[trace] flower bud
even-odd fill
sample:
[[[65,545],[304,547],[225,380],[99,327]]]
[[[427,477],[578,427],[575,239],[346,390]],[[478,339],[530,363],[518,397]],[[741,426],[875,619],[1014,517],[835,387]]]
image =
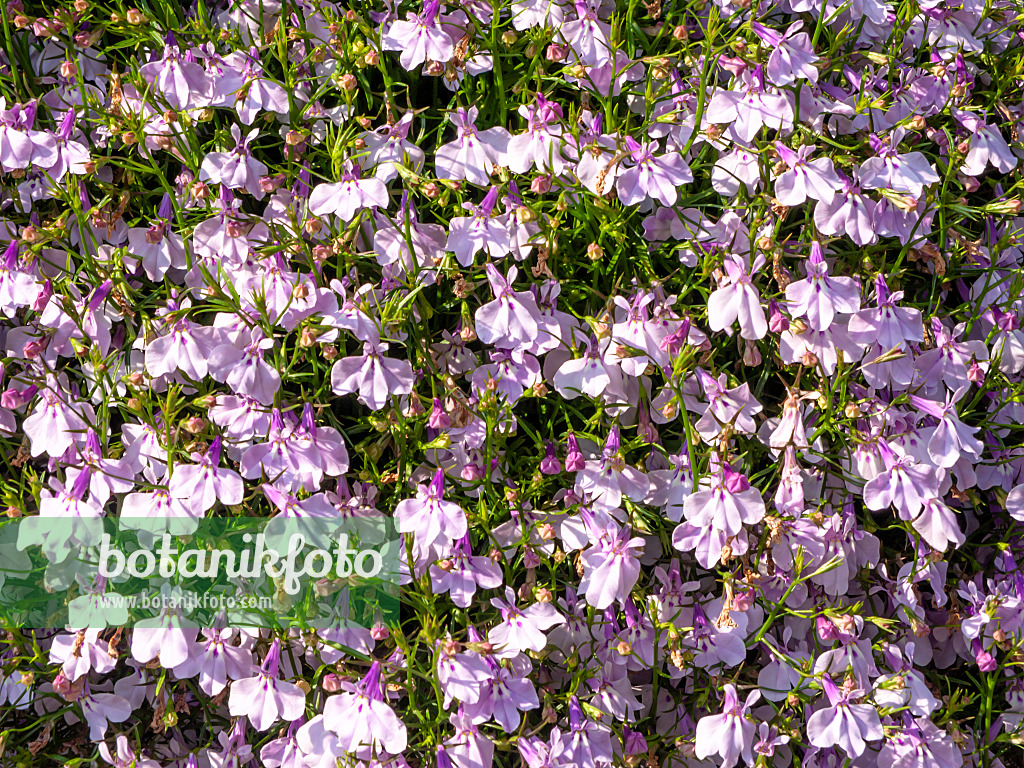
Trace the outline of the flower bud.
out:
[[[985,372],[975,359],[972,362],[968,369],[967,378],[972,382],[976,384],[981,384],[985,378]]]
[[[513,30],[509,29],[502,33],[501,38],[502,43],[507,46],[513,45],[517,42],[518,38],[517,33]]]
[[[603,258],[604,252],[602,248],[596,243],[590,243],[587,248],[587,256],[592,261],[597,261]]]
[[[535,194],[544,194],[550,191],[552,184],[552,177],[549,175],[543,175],[534,178],[531,182],[531,191]]]
[[[187,419],[183,422],[182,427],[186,432],[193,434],[198,434],[204,430],[207,425],[207,421],[200,417],[195,416]]]
[[[307,326],[308,327],[304,327],[300,335],[299,345],[303,348],[311,348],[316,344],[318,336],[315,330]]]
[[[379,62],[379,55],[377,51],[371,49],[365,54],[364,59],[366,66],[376,66]]]
[[[560,62],[566,59],[568,51],[568,46],[555,43],[551,43],[547,48],[545,53],[545,57],[548,61],[555,62]]]
[[[436,182],[430,181],[421,186],[420,190],[427,198],[432,200],[437,198],[441,192],[441,187]]]
[[[341,76],[339,80],[339,84],[342,89],[350,92],[355,90],[358,84],[357,78],[352,74],[348,73]]]
[[[378,621],[371,629],[371,637],[378,642],[388,639],[391,635],[389,628]]]
[[[66,60],[60,64],[60,75],[65,78],[73,78],[77,70],[77,69],[74,61]]]
[[[127,11],[126,18],[129,24],[138,26],[145,21],[145,16],[138,9],[132,8]]]
[[[198,200],[208,199],[211,193],[209,188],[203,181],[195,181],[191,187],[191,194]]]
[[[673,38],[679,41],[685,41],[689,39],[689,33],[688,28],[684,25],[677,25],[673,30],[672,34]]]
[[[324,358],[328,361],[333,361],[338,355],[338,350],[334,345],[326,344],[321,346],[321,352]]]
[[[324,690],[329,693],[333,693],[342,690],[342,680],[336,673],[329,673],[322,678],[321,684]]]
[[[530,42],[527,46],[524,52],[525,57],[530,59],[534,58],[537,54],[538,50],[538,45],[534,42]]]
[[[535,596],[538,603],[552,603],[554,599],[554,594],[550,589],[542,587],[535,590]]]

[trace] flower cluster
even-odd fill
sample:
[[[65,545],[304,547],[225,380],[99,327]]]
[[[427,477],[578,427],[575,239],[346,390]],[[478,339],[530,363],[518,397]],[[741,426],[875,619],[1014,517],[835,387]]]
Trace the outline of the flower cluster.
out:
[[[1012,1],[750,0],[439,0],[371,3],[318,0],[210,0],[113,11],[91,0],[52,4],[5,2],[0,115],[0,502],[10,517],[392,516],[403,541],[401,622],[285,631],[193,626],[174,609],[137,628],[6,627],[0,646],[0,764],[25,766],[77,762],[144,768],[384,766],[598,768],[605,766],[998,767],[1024,740],[1024,576],[1024,358],[1021,188],[1024,36]],[[48,586],[102,595],[105,583],[72,585],[57,567]],[[61,560],[91,545],[62,542]]]

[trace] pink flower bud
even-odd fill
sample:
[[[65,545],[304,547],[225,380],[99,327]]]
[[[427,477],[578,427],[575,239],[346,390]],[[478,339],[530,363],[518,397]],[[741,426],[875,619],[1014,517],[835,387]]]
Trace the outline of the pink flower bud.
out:
[[[329,673],[322,678],[322,686],[325,691],[329,693],[333,693],[341,690],[341,685],[342,681],[340,677],[333,673]]]

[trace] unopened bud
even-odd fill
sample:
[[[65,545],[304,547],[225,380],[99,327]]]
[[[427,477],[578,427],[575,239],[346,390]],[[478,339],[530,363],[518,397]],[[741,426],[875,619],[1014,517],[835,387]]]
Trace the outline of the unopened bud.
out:
[[[346,91],[354,91],[358,84],[357,78],[352,74],[348,73],[341,76],[339,80],[339,84],[342,89]]]
[[[322,678],[321,684],[324,690],[329,693],[333,693],[342,689],[342,681],[340,677],[333,673],[329,673]]]
[[[299,346],[305,348],[311,348],[316,344],[318,336],[315,330],[309,327],[304,327],[300,335]]]
[[[629,656],[632,652],[632,647],[626,640],[622,640],[617,644],[616,649],[617,653],[621,656]]]
[[[364,59],[367,66],[376,66],[379,62],[379,55],[377,51],[371,49],[365,54]]]
[[[194,434],[198,434],[204,430],[207,424],[207,422],[201,417],[194,416],[186,419],[182,426],[185,431]]]
[[[689,36],[688,28],[684,25],[677,25],[673,30],[672,34],[673,38],[679,41],[684,41],[688,40]]]
[[[554,599],[554,595],[550,589],[542,587],[535,590],[535,596],[538,603],[552,603]]]
[[[324,358],[328,361],[332,361],[337,358],[338,354],[337,348],[333,345],[326,344],[321,346],[321,352]]]
[[[431,181],[422,185],[421,192],[429,199],[435,199],[441,194],[441,187],[435,182]]]
[[[592,261],[597,261],[603,258],[604,252],[602,248],[596,243],[590,243],[587,248],[587,256]]]
[[[513,45],[518,41],[518,37],[515,31],[510,29],[503,32],[501,36],[501,40],[504,45],[509,46]]]
[[[202,181],[197,181],[191,185],[191,192],[192,196],[199,200],[209,199],[210,195],[210,191],[208,186]]]

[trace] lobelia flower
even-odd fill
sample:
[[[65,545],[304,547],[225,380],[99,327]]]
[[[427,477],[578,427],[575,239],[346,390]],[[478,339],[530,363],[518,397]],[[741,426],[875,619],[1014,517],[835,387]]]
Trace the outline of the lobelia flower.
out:
[[[141,66],[140,72],[148,83],[165,98],[167,102],[174,110],[183,110],[205,105],[211,98],[213,91],[213,84],[202,65],[181,52],[172,32],[168,31],[162,59]]]
[[[149,228],[135,227],[128,230],[128,252],[137,259],[135,270],[140,264],[148,277],[152,280],[161,280],[169,268],[184,269],[187,265],[183,238],[178,234],[168,230],[173,213],[173,202],[169,194],[165,193],[158,210],[157,219],[150,222]]]
[[[812,241],[809,259],[806,266],[807,278],[789,284],[786,288],[786,298],[792,315],[806,317],[811,328],[822,332],[831,326],[836,313],[852,314],[860,310],[860,286],[856,278],[830,276],[820,243]]]
[[[452,218],[449,225],[449,231],[445,249],[454,253],[460,265],[467,267],[472,264],[475,254],[484,248],[491,258],[499,259],[510,253],[511,245],[510,234],[499,217],[492,216],[494,207],[497,202],[499,190],[497,186],[492,186],[478,207],[469,202],[463,203],[463,208],[472,212],[472,216]]]
[[[365,132],[361,137],[370,153],[362,160],[362,168],[375,167],[374,176],[385,183],[399,176],[397,166],[408,167],[417,173],[421,171],[425,160],[425,152],[407,139],[415,114],[408,112],[394,124],[382,127],[372,132]]]
[[[439,467],[429,485],[419,485],[415,499],[405,499],[399,502],[395,509],[394,515],[397,522],[397,530],[401,533],[413,533],[420,547],[429,547],[438,541],[449,545],[452,540],[464,537],[467,532],[467,520],[465,512],[458,504],[443,500],[444,472]]]
[[[252,46],[248,53],[236,52],[229,54],[242,62],[241,70],[235,70],[242,81],[237,87],[233,87],[239,81],[229,74],[227,83],[221,84],[218,77],[214,76],[214,94],[223,94],[223,106],[234,105],[236,112],[244,125],[252,125],[261,110],[274,112],[279,116],[289,115],[288,95],[283,86],[264,76],[264,69],[259,65],[260,53],[258,48]]]
[[[765,87],[763,66],[759,65],[752,72],[741,77],[741,90],[717,90],[708,105],[704,120],[708,123],[730,126],[740,140],[749,145],[764,126],[782,132],[787,132],[793,128],[793,108],[787,95],[769,92]]]
[[[244,485],[241,477],[231,469],[218,467],[222,446],[222,439],[218,436],[213,439],[208,450],[202,457],[199,464],[178,464],[175,468],[168,486],[169,495],[189,505],[194,513],[204,512],[210,509],[219,501],[226,506],[233,506],[241,503],[244,495]]]
[[[598,768],[598,766],[609,765],[613,762],[613,750],[610,730],[606,726],[586,717],[576,695],[569,697],[569,740],[565,747],[568,763],[579,768]]]
[[[501,611],[502,622],[496,625],[488,632],[487,639],[494,647],[494,656],[498,658],[511,658],[524,651],[531,650],[539,653],[543,651],[548,641],[543,632],[565,622],[565,619],[551,603],[540,602],[532,604],[521,610],[515,605],[515,593],[512,588],[507,586],[505,590],[505,599],[494,597],[489,602]]]
[[[427,59],[441,63],[447,63],[455,53],[455,46],[451,38],[437,22],[440,5],[439,0],[427,0],[420,15],[409,13],[406,20],[395,20],[382,38],[382,49],[393,51],[401,51],[400,62],[407,71],[417,67]]]
[[[960,421],[956,411],[956,402],[966,393],[966,388],[962,388],[953,393],[947,392],[944,405],[916,395],[910,395],[910,403],[920,411],[940,420],[932,432],[928,442],[928,455],[936,465],[946,468],[952,467],[963,456],[979,462],[985,445],[973,435],[980,429],[969,426]]]
[[[22,426],[23,433],[29,438],[33,457],[46,453],[53,457],[62,456],[73,444],[84,444],[88,421],[95,423],[95,415],[89,405],[78,404],[82,411],[82,415],[76,412],[54,375],[47,374],[46,385],[40,392],[40,399],[32,413],[25,420]]]
[[[36,300],[40,293],[39,282],[35,276],[19,269],[18,256],[18,243],[17,239],[12,239],[5,250],[0,265],[0,308],[7,317],[13,317],[19,307],[31,306]]]
[[[531,107],[521,105],[518,112],[528,123],[527,129],[522,133],[511,136],[505,155],[509,168],[513,173],[524,174],[534,166],[539,170],[547,170],[559,176],[567,165],[562,153],[564,141],[562,126],[550,124],[563,116],[561,107],[538,93],[536,103]]]
[[[577,474],[574,489],[579,496],[588,498],[591,506],[595,511],[613,514],[620,507],[623,496],[637,502],[642,502],[650,489],[650,482],[646,475],[634,467],[627,465],[620,452],[621,443],[619,428],[614,425],[610,430],[601,458],[586,461],[582,470]]]
[[[231,133],[236,145],[230,152],[213,152],[206,155],[200,169],[199,180],[220,184],[229,189],[244,189],[257,200],[262,200],[265,194],[259,183],[260,178],[267,175],[268,169],[265,164],[253,158],[249,145],[259,135],[260,129],[255,127],[243,140],[238,125],[231,125]]]
[[[576,0],[574,5],[577,18],[571,21],[565,21],[558,28],[560,35],[574,52],[579,63],[589,67],[599,67],[604,65],[612,58],[612,48],[609,42],[611,32],[610,25],[599,20],[597,14],[597,10],[591,0]],[[602,5],[598,1],[597,6]]]
[[[518,274],[518,268],[512,265],[504,278],[493,264],[487,263],[485,270],[495,299],[481,307],[475,312],[474,321],[478,338],[485,344],[498,344],[505,345],[512,341],[513,348],[524,348],[532,343],[539,334],[540,311],[533,292],[514,292],[511,287]]]
[[[836,193],[843,189],[843,183],[836,171],[830,158],[824,157],[808,160],[810,154],[816,150],[816,145],[804,145],[793,151],[781,142],[775,141],[776,150],[788,169],[776,178],[775,187],[775,195],[781,204],[791,207],[802,204],[809,198],[830,203],[834,200]]]
[[[921,197],[925,187],[938,183],[940,179],[934,168],[921,152],[914,152],[899,154],[897,150],[899,143],[905,134],[905,129],[897,128],[883,141],[873,134],[869,136],[869,142],[877,157],[870,158],[862,163],[858,171],[861,187],[868,189],[885,188],[900,192],[909,192],[915,199]]]
[[[297,737],[297,731],[306,721],[301,717],[289,725],[286,735],[265,744],[260,751],[260,759],[265,768],[306,768],[306,756],[300,748]]]
[[[444,255],[447,236],[447,230],[441,225],[420,223],[417,218],[416,210],[406,191],[403,191],[402,203],[394,218],[394,227],[390,224],[385,216],[378,215],[378,227],[374,237],[374,248],[379,265],[384,266],[399,263],[407,273],[434,268],[434,259],[440,259]]]
[[[640,557],[646,540],[640,537],[631,538],[629,525],[619,529],[612,523],[608,532],[596,545],[587,549],[581,557],[585,570],[579,586],[580,591],[584,591],[587,602],[599,611],[608,608],[616,601],[623,605],[627,605],[630,593],[639,578],[640,570]]]
[[[820,748],[838,746],[851,758],[858,758],[866,750],[866,742],[880,740],[885,735],[876,709],[869,704],[850,704],[851,700],[864,693],[861,689],[845,693],[839,690],[828,674],[822,674],[822,685],[829,702],[829,706],[814,712],[807,720],[807,732],[810,743]]]
[[[351,161],[346,161],[346,168],[343,172],[341,182],[316,185],[309,197],[309,210],[313,215],[320,216],[331,214],[338,216],[346,223],[352,220],[358,211],[376,206],[386,208],[390,202],[388,192],[383,182],[378,178],[361,179],[359,166]]]
[[[249,633],[230,628],[202,630],[203,639],[197,639],[187,658],[172,669],[177,679],[187,679],[199,675],[199,688],[210,697],[217,695],[226,688],[229,680],[240,680],[250,677],[254,666],[252,652],[253,638]],[[242,642],[236,646],[233,641],[239,634]]]
[[[752,283],[751,276],[765,264],[764,256],[758,254],[749,269],[740,256],[728,254],[724,262],[727,276],[718,289],[711,294],[708,301],[708,326],[713,331],[725,330],[738,320],[740,327],[740,336],[745,339],[755,340],[763,338],[767,334],[768,326],[760,295]]]
[[[727,153],[720,153],[711,174],[712,188],[720,194],[728,198],[734,198],[738,193],[741,185],[745,186],[748,194],[752,196],[762,187],[761,171],[756,156],[751,149],[737,144]],[[668,211],[668,209],[659,209],[659,213],[663,211]]]
[[[53,638],[49,656],[50,663],[61,663],[61,670],[68,680],[75,682],[83,675],[93,670],[100,674],[105,674],[113,670],[117,662],[109,653],[109,644],[100,642],[99,634],[102,630],[98,628],[81,629],[76,632],[62,633]]]
[[[969,134],[970,146],[960,170],[965,175],[974,177],[982,174],[990,164],[1001,173],[1008,173],[1017,165],[1017,159],[996,127],[987,125],[985,113],[978,115],[953,107],[952,114],[957,121]]]
[[[552,380],[554,386],[559,395],[566,399],[574,399],[582,394],[594,398],[609,392],[621,394],[619,402],[624,402],[626,398],[624,389],[625,382],[622,370],[619,366],[607,363],[600,351],[600,346],[596,337],[591,336],[587,344],[584,357],[568,360],[559,367]]]
[[[167,312],[164,318],[171,318],[169,322],[169,332],[150,341],[145,348],[145,369],[154,378],[159,378],[179,371],[195,381],[202,381],[208,374],[208,361],[220,337],[216,335],[215,329],[194,324],[186,319],[185,312],[191,304],[187,298],[179,303],[175,297],[167,301]],[[180,315],[176,314],[181,309]]]
[[[814,52],[810,36],[805,32],[800,31],[803,27],[803,21],[793,22],[782,35],[777,31],[765,27],[754,20],[750,25],[753,32],[772,49],[766,71],[771,82],[779,87],[789,85],[800,79],[805,79],[815,84],[818,79],[818,69],[813,65],[820,59]]]
[[[305,710],[305,692],[298,685],[279,679],[279,670],[281,647],[279,639],[275,639],[269,650],[258,675],[232,682],[228,699],[229,714],[234,717],[246,716],[257,731],[266,731],[279,719],[294,721],[303,715]]]
[[[87,432],[85,444],[80,453],[81,467],[67,467],[67,480],[73,484],[79,473],[84,473],[88,478],[90,492],[100,506],[105,505],[113,493],[123,494],[131,491],[135,488],[134,473],[126,461],[104,458],[101,444],[95,431],[90,427]]]
[[[690,410],[703,411],[703,415],[693,427],[706,442],[710,443],[720,434],[724,425],[731,425],[736,432],[751,434],[757,430],[752,417],[762,411],[762,406],[751,394],[747,382],[733,388],[727,388],[727,377],[725,373],[720,374],[717,380],[713,378],[702,369],[697,368],[697,377],[708,399],[708,405],[699,404]]]
[[[882,746],[878,756],[879,764],[903,768],[907,766],[917,766],[921,768],[960,768],[964,763],[964,754],[947,731],[939,729],[928,717],[917,717],[912,720],[905,716],[903,726],[890,735]]]
[[[491,670],[482,656],[471,650],[463,651],[461,646],[449,637],[444,640],[440,639],[436,641],[438,648],[437,671],[438,680],[445,697],[444,706],[448,707],[455,698],[461,703],[477,703],[483,694],[483,686],[491,677]]]
[[[362,681],[345,692],[328,698],[324,706],[323,723],[326,728],[337,736],[341,750],[351,754],[356,754],[366,749],[383,750],[391,754],[401,754],[407,747],[407,730],[405,725],[386,702],[383,692],[380,661],[374,661]]]
[[[760,691],[756,690],[751,691],[744,702],[740,704],[734,684],[728,683],[723,686],[723,707],[720,714],[707,716],[698,721],[696,728],[695,753],[699,759],[705,759],[716,754],[723,758],[722,768],[734,768],[741,756],[748,765],[754,765],[752,750],[755,729],[754,723],[747,719],[747,711],[760,697]]]
[[[435,156],[436,176],[441,179],[464,180],[480,186],[487,186],[490,181],[492,167],[506,165],[506,152],[511,136],[505,128],[496,126],[480,131],[475,124],[479,108],[471,107],[467,110],[459,106],[454,113],[449,113],[448,117],[457,130],[456,140],[438,147]]]
[[[110,723],[122,723],[132,715],[132,708],[127,700],[118,695],[110,693],[93,693],[87,680],[82,693],[76,702],[81,708],[83,718],[89,727],[89,739],[94,742],[102,742],[104,738]],[[65,720],[69,725],[79,721],[71,711],[66,711]]]
[[[124,733],[117,735],[115,751],[112,755],[108,746],[105,742],[100,743],[98,749],[102,758],[115,768],[160,768],[160,763],[154,760],[138,756],[130,745]]]
[[[865,484],[863,492],[864,502],[868,509],[881,510],[891,505],[895,506],[904,520],[911,520],[918,516],[925,500],[939,497],[939,478],[935,468],[926,464],[921,464],[909,455],[902,456],[895,454],[885,441],[879,441],[879,448],[887,468]]]
[[[406,395],[413,391],[415,376],[409,360],[390,358],[381,355],[389,349],[389,344],[366,342],[363,347],[363,355],[343,358],[336,362],[331,371],[332,390],[335,394],[342,395],[357,392],[359,401],[374,411],[382,409],[387,403],[390,395]]]
[[[267,407],[274,404],[276,394],[282,384],[280,374],[264,360],[264,353],[274,348],[275,344],[273,338],[267,338],[259,327],[253,327],[245,344],[241,349],[233,343],[224,343],[215,347],[210,354],[208,362],[210,375],[216,380],[226,382],[234,392],[251,397]]]
[[[526,677],[520,677],[509,667],[499,666],[497,661],[487,656],[486,661],[492,676],[484,686],[483,694],[477,704],[466,704],[466,713],[476,724],[492,719],[508,732],[516,732],[522,721],[521,713],[541,707],[534,684]]]
[[[759,491],[752,487],[745,476],[734,471],[729,464],[723,464],[721,475],[717,475],[711,489],[694,491],[684,502],[684,514],[688,522],[699,527],[711,526],[722,531],[729,537],[739,534],[744,524],[754,524],[762,520],[766,512],[764,502]]]
[[[455,730],[455,734],[444,742],[448,754],[456,768],[491,768],[493,761],[494,743],[482,734],[460,704],[459,709],[449,717],[449,721]]]
[[[311,492],[318,489],[323,478],[325,469],[333,462],[342,460],[341,454],[325,460],[324,453],[310,437],[308,429],[311,423],[304,415],[305,426],[296,424],[295,418],[289,413],[287,421],[283,418],[280,409],[273,408],[269,420],[269,431],[266,435],[266,441],[252,444],[243,451],[238,465],[241,475],[247,479],[255,479],[263,475],[274,478],[277,486],[291,493],[301,488]],[[328,447],[328,451],[338,450]]]
[[[652,198],[671,208],[676,202],[677,196],[676,188],[693,181],[693,176],[688,165],[678,153],[670,152],[655,158],[654,153],[658,148],[657,141],[641,146],[631,136],[627,136],[625,142],[631,158],[635,165],[621,172],[615,182],[616,188],[620,201],[627,206],[640,203],[646,199]]]
[[[551,731],[549,742],[545,742],[539,738],[521,738],[517,745],[524,764],[529,768],[557,768],[565,763],[566,757],[565,753],[568,746],[565,742],[563,733],[556,728]]]
[[[822,234],[840,236],[846,233],[859,247],[877,242],[878,237],[872,223],[876,202],[861,194],[860,187],[844,177],[842,188],[832,201],[818,201],[814,211],[814,223]]]
[[[534,27],[557,29],[564,23],[566,5],[556,0],[516,0],[512,5],[512,20],[514,28],[521,31]]]
[[[933,316],[931,325],[935,343],[935,347],[922,353],[917,357],[915,367],[915,383],[922,383],[927,391],[937,392],[941,383],[952,390],[970,387],[969,371],[972,362],[984,361],[986,369],[989,355],[985,342],[980,340],[955,341],[959,328],[949,331],[938,318]]]

